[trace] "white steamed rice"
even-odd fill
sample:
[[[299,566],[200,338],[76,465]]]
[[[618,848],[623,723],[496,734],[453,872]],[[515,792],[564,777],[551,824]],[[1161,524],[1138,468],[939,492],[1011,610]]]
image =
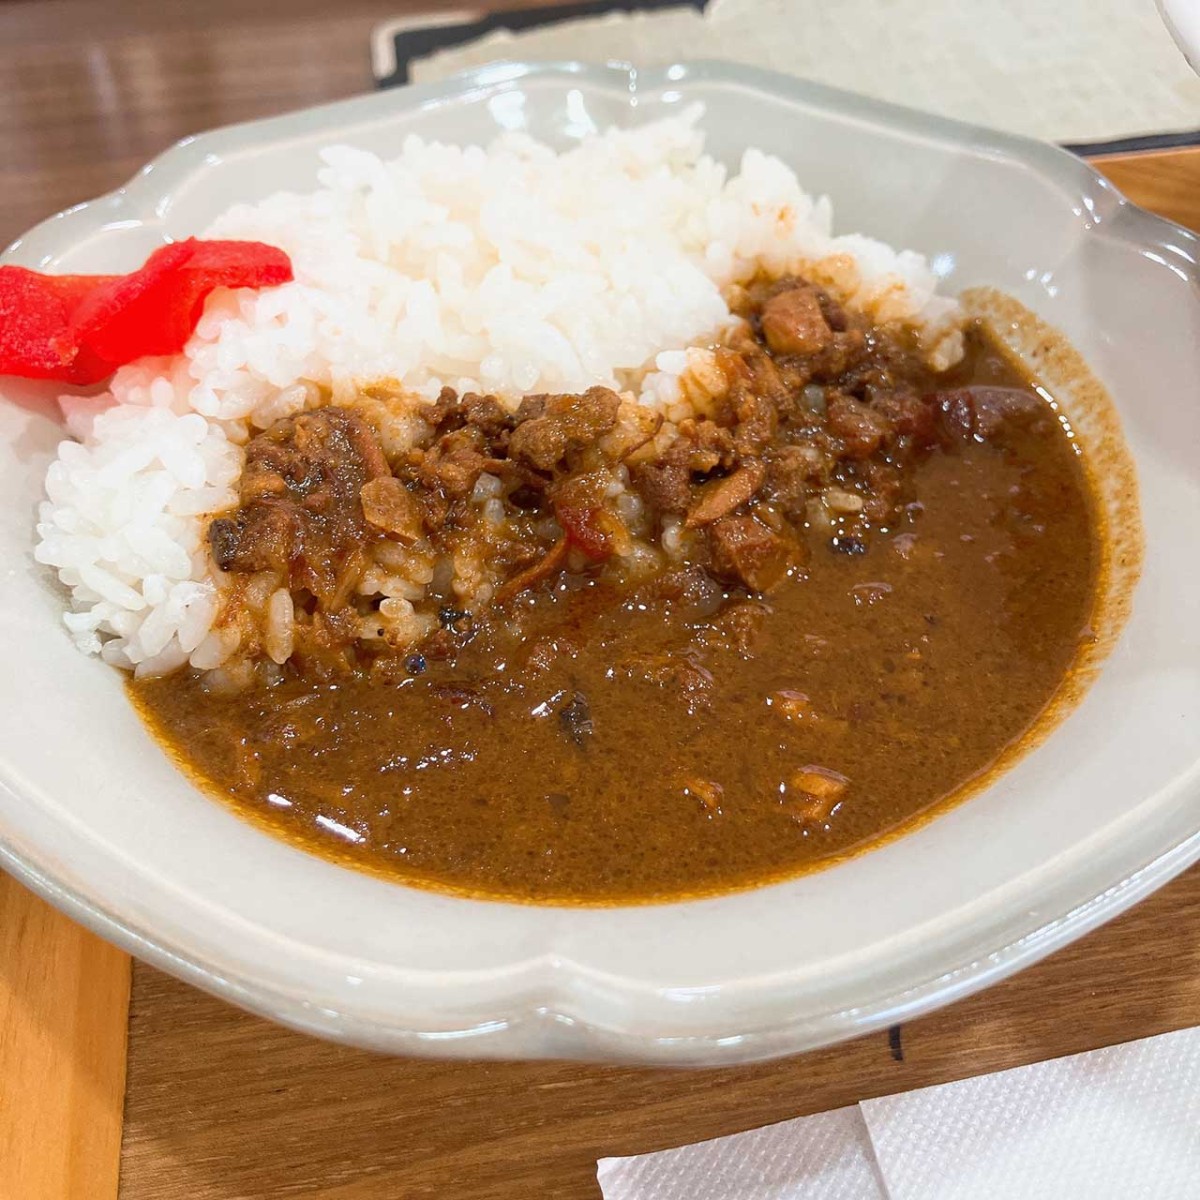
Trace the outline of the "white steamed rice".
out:
[[[212,627],[220,606],[220,582],[204,538],[209,517],[235,503],[244,444],[254,432],[327,397],[351,403],[362,384],[383,380],[406,398],[394,402],[383,432],[388,450],[401,450],[420,429],[419,409],[445,385],[514,399],[525,393],[581,391],[596,383],[629,390],[675,419],[686,412],[681,376],[703,374],[707,344],[732,320],[722,290],[757,273],[804,272],[878,321],[911,321],[921,327],[931,361],[946,366],[962,352],[958,305],[935,293],[936,280],[922,256],[855,235],[832,237],[830,203],[809,196],[783,162],[750,148],[735,175],[703,152],[698,110],[631,131],[609,131],[559,155],[525,136],[505,135],[488,148],[446,146],[409,136],[395,161],[344,145],[323,151],[316,190],[234,207],[217,219],[205,235],[262,240],[284,248],[292,257],[296,282],[260,292],[223,290],[211,296],[199,325],[181,356],[139,361],[118,371],[105,398],[63,401],[70,434],[48,472],[35,556],[56,570],[72,596],[66,624],[81,648],[140,674],[163,673],[187,662],[202,668],[218,666],[230,649]]]

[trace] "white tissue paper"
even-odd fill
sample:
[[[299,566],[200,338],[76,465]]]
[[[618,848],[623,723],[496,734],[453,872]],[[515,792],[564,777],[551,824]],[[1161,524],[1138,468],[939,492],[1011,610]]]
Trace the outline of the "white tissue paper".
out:
[[[685,1147],[635,1157],[603,1159],[598,1165],[598,1177],[605,1200],[793,1200],[888,1200],[877,1175],[864,1118],[856,1105]]]
[[[607,1200],[1200,1200],[1200,1029],[1192,1029],[890,1097],[688,1147],[633,1158],[601,1160],[597,1176]]]
[[[1200,1030],[1192,1029],[861,1104],[890,1200],[1075,1200],[1196,1200],[1200,1195]]]
[[[1193,131],[1200,123],[1200,84],[1149,0],[990,0],[986,3],[941,0],[710,0],[706,16],[687,8],[579,19],[512,33],[502,30],[410,63],[411,76],[419,83],[503,58],[537,61],[576,58],[592,62],[619,60],[650,67],[690,59],[716,58],[772,69],[909,106],[1031,136],[1073,143],[1104,141],[1164,131]],[[1181,8],[1198,0],[1177,0]]]

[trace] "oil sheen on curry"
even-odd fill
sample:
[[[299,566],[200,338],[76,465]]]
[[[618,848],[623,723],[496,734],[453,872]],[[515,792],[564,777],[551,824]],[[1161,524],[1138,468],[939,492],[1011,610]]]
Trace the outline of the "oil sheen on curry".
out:
[[[721,374],[693,415],[673,426],[602,387],[577,395],[529,395],[515,410],[485,396],[442,392],[416,448],[389,460],[373,422],[370,392],[357,405],[320,407],[268,429],[249,445],[238,507],[210,524],[212,555],[240,597],[222,619],[242,622],[249,652],[232,669],[132,683],[138,707],[178,760],[237,809],[309,849],[405,882],[479,895],[548,902],[627,903],[732,890],[789,876],[872,843],[964,789],[1021,738],[1054,697],[1086,642],[1101,551],[1088,479],[1067,423],[980,327],[969,330],[966,357],[948,373],[932,373],[908,332],[877,329],[801,278],[758,282],[736,298],[745,326],[716,355]],[[366,636],[360,581],[417,546],[490,572],[486,598],[467,605],[433,573],[403,635]],[[260,580],[286,581],[291,607],[282,633]]]

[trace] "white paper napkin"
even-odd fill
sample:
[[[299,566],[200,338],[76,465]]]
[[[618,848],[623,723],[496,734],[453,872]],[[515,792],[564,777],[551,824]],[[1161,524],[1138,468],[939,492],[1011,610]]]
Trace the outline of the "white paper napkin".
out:
[[[604,1159],[598,1164],[598,1178],[606,1200],[788,1200],[889,1200],[876,1168],[865,1121],[857,1105],[694,1145],[635,1157]]]
[[[1200,1200],[1200,1029],[1192,1029],[908,1093],[691,1146],[633,1158],[601,1160],[597,1174],[606,1200]]]
[[[1025,134],[1076,144],[1200,127],[1200,84],[1149,0],[816,0],[711,0],[706,17],[688,8],[630,15],[616,13],[512,33],[503,30],[409,64],[413,79],[421,82],[502,58],[620,60],[647,66],[692,58],[719,58],[769,68],[910,106]]]
[[[1200,1195],[1200,1029],[1192,1029],[861,1104],[891,1200],[1012,1200],[1111,1200],[1196,1200]]]

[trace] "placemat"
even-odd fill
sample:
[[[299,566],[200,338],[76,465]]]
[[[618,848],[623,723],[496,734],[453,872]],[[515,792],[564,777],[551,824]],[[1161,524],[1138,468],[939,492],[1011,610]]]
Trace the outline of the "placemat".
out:
[[[545,11],[521,28],[512,16],[494,19],[495,26],[467,44],[448,45],[431,34],[420,47],[407,42],[400,52],[415,54],[405,73],[415,82],[438,79],[470,67],[502,59],[624,61],[647,67],[686,59],[717,58],[768,68],[910,106],[1091,151],[1143,148],[1200,141],[1200,84],[1151,3],[1126,0],[992,0],[986,5],[940,0],[711,0],[704,13],[686,6],[657,11],[614,11],[545,25]]]

